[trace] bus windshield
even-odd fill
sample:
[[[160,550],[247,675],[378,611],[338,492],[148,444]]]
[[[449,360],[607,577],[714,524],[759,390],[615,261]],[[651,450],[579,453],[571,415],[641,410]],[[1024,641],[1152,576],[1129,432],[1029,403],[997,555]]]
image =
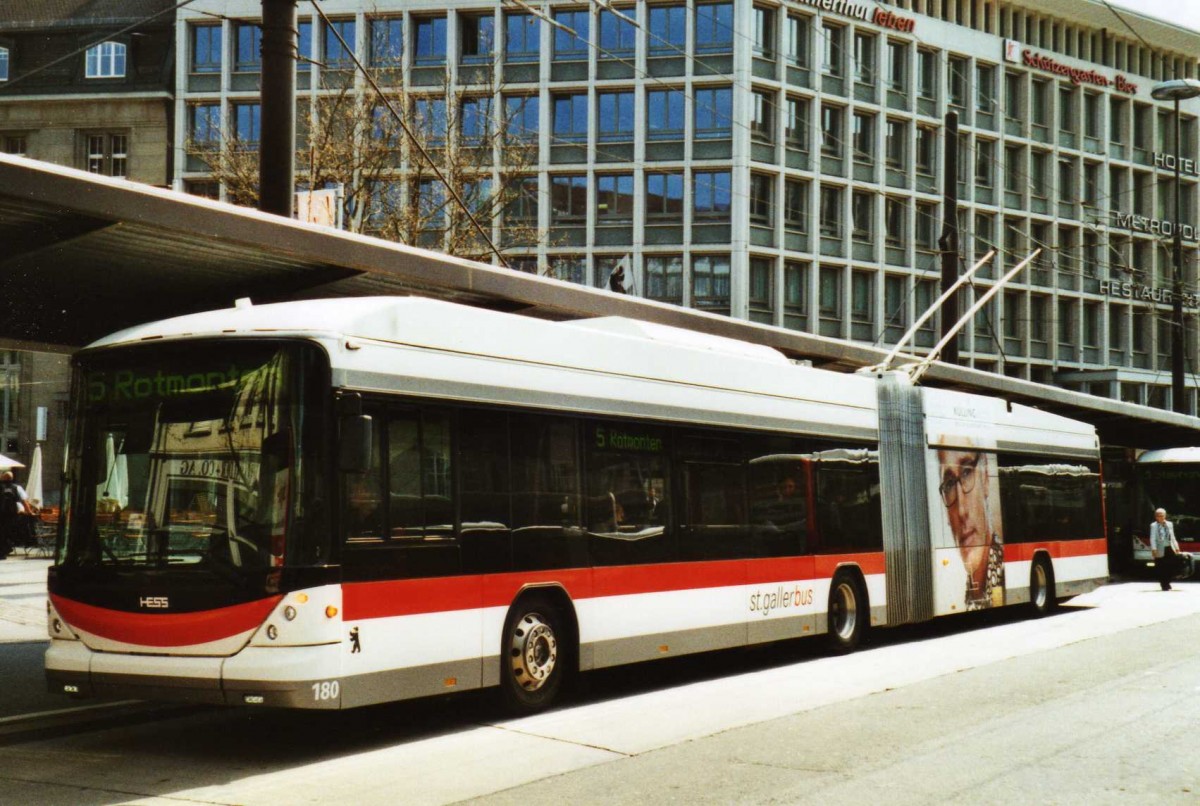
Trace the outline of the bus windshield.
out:
[[[165,347],[143,347],[99,353],[81,358],[76,370],[74,416],[67,468],[68,486],[64,544],[60,548],[59,565],[206,568],[225,573],[282,566],[287,554],[289,525],[302,511],[298,505],[305,409],[302,391],[303,347],[275,342],[243,342]]]
[[[1187,541],[1200,541],[1200,465],[1194,463],[1174,462],[1138,465],[1139,486],[1143,497],[1138,513],[1150,513],[1142,519],[1149,523],[1156,508],[1165,508],[1173,524],[1177,539]],[[1149,528],[1143,525],[1140,531],[1144,532]]]

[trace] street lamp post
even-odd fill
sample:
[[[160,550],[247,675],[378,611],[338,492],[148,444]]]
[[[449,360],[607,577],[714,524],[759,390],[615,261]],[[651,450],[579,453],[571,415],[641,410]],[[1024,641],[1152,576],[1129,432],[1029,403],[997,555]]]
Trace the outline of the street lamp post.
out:
[[[1173,250],[1173,279],[1171,337],[1172,367],[1172,407],[1175,412],[1187,413],[1187,404],[1185,390],[1185,326],[1183,310],[1181,184],[1181,148],[1180,101],[1200,96],[1200,79],[1176,79],[1157,84],[1152,88],[1151,95],[1155,100],[1170,100],[1174,102],[1174,172],[1175,176],[1174,195]]]

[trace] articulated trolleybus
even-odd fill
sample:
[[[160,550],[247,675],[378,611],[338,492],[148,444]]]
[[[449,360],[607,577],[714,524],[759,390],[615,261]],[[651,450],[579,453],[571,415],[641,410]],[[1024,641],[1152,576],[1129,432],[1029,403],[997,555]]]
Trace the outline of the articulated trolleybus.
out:
[[[1096,434],[1084,424],[993,398],[915,386],[906,374],[845,375],[794,364],[771,348],[619,318],[553,323],[419,298],[380,297],[237,306],[124,330],[76,355],[62,531],[49,581],[47,676],[53,690],[80,696],[119,696],[331,710],[497,685],[516,711],[548,707],[566,678],[582,670],[820,634],[838,651],[854,649],[867,626],[903,624],[974,609],[1026,603],[1045,612],[1061,597],[1091,590],[1107,576]]]

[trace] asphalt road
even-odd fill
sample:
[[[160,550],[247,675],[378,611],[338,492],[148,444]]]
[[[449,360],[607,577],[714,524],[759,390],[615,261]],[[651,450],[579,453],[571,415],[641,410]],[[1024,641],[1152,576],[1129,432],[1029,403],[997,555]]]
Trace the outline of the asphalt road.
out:
[[[18,737],[0,745],[0,803],[90,804],[495,803],[545,804],[582,803],[1195,803],[1200,773],[1195,727],[1200,715],[1200,583],[1180,583],[1178,593],[1160,593],[1152,581],[1109,585],[1051,619],[1029,620],[1014,614],[971,614],[916,627],[876,632],[873,643],[851,656],[825,657],[814,641],[636,666],[586,676],[586,686],[561,708],[537,717],[505,721],[484,695],[470,695],[329,714],[218,709],[166,712],[138,723],[98,722],[46,738]]]

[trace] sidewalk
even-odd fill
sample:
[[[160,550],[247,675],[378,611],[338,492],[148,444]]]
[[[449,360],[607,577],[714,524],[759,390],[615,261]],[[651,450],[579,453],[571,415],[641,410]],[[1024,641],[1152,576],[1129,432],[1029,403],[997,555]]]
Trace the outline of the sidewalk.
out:
[[[27,558],[21,550],[0,562],[0,644],[5,643],[48,640],[46,624],[46,581],[47,569],[52,561],[46,558],[35,557]]]

